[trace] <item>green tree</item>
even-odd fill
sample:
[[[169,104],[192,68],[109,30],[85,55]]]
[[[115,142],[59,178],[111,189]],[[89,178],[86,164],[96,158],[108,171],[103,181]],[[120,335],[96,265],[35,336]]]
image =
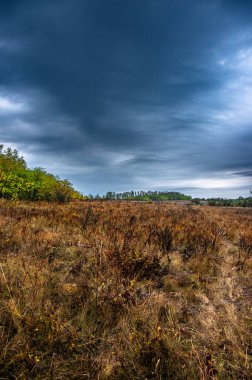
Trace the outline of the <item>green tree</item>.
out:
[[[24,157],[20,157],[16,149],[7,148],[5,151],[3,145],[0,145],[0,197],[7,199],[18,200],[43,200],[50,201],[67,202],[73,199],[82,199],[81,194],[75,191],[71,183],[67,180],[62,180],[47,172],[43,168],[28,169]]]

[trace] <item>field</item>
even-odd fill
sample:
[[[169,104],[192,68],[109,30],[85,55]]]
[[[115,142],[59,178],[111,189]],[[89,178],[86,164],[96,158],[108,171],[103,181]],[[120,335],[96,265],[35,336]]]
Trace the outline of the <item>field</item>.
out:
[[[74,202],[67,204],[0,201],[0,379],[172,379],[252,379],[252,209],[190,206],[178,206],[164,203],[96,202]]]

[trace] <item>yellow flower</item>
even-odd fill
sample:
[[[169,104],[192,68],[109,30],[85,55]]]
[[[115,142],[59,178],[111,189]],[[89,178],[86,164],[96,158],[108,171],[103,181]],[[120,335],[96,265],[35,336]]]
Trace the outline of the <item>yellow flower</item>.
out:
[[[159,337],[162,329],[161,326],[158,326],[156,330],[156,334],[158,338]]]
[[[134,279],[130,281],[130,285],[132,288],[135,284],[136,280]]]

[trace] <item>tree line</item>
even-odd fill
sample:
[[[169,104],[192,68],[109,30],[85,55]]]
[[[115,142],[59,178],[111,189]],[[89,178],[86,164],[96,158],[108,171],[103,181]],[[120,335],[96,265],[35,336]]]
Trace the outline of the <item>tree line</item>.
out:
[[[49,173],[39,167],[33,169],[29,169],[23,157],[19,155],[18,150],[9,148],[4,149],[4,145],[0,144],[0,198],[14,200],[24,200],[35,201],[39,200],[65,202],[76,199],[82,200],[85,199],[124,200],[151,201],[191,200],[193,204],[200,204],[202,200],[207,201],[207,204],[211,206],[252,207],[252,196],[246,198],[240,197],[236,199],[210,198],[193,198],[180,192],[168,191],[136,191],[116,192],[110,191],[103,195],[96,194],[96,195],[83,196],[73,188],[72,184],[66,179],[60,179],[59,177]]]
[[[31,201],[40,200],[64,202],[69,201],[72,199],[81,199],[82,195],[76,191],[68,180],[64,179],[63,180],[58,177],[46,172],[45,170],[41,168],[29,169],[23,157],[19,155],[18,150],[9,148],[5,149],[1,143],[0,148],[0,198],[15,200],[29,200]]]
[[[208,203],[210,206],[229,207],[252,207],[252,197],[240,197],[236,199],[230,199],[216,198],[208,199]]]
[[[135,191],[131,190],[133,191],[121,192],[117,193],[111,191],[106,193],[105,195],[101,196],[98,194],[94,196],[90,194],[89,197],[91,199],[96,199],[119,200],[128,200],[151,201],[157,201],[180,200],[190,200],[193,198],[191,197],[179,192],[157,191]]]

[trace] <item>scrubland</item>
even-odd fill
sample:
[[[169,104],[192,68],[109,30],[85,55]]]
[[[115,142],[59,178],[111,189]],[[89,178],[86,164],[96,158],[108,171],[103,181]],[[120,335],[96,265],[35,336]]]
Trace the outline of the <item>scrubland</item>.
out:
[[[76,202],[65,204],[0,201],[0,379],[172,379],[252,379],[252,209],[198,207],[194,206],[176,206],[164,203],[96,202]]]

